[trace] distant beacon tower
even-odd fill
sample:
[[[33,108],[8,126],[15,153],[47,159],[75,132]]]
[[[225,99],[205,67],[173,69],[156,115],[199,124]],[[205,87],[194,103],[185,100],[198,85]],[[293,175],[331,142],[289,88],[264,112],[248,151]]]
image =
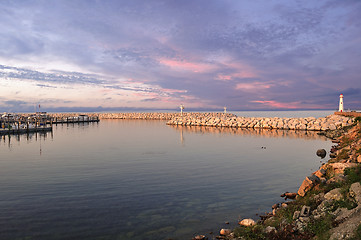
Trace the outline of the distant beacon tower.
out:
[[[344,111],[343,100],[343,94],[340,95],[339,106],[339,112],[343,112]]]

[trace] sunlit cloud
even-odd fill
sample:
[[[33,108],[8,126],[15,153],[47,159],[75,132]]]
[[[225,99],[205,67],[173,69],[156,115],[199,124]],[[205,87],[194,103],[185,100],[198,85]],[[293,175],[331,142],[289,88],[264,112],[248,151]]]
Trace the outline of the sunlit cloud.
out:
[[[264,106],[273,108],[282,109],[296,109],[300,107],[300,102],[293,102],[285,103],[274,101],[260,100],[256,100],[258,101],[251,101],[249,102],[258,103]]]
[[[218,80],[225,81],[229,81],[233,79],[234,78],[230,75],[228,75],[218,74],[216,78]]]
[[[268,89],[272,87],[275,84],[270,83],[254,82],[250,83],[238,83],[235,88],[238,90],[243,90],[256,91],[264,89]]]
[[[202,72],[206,72],[210,71],[215,68],[212,65],[203,63],[186,61],[182,61],[169,59],[162,59],[158,61],[164,65],[173,69],[183,71],[189,71],[197,73]]]

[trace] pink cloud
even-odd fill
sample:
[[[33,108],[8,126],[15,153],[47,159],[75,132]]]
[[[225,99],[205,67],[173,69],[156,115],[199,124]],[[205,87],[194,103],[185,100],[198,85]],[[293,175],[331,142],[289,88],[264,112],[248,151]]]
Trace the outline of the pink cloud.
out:
[[[164,89],[163,87],[162,91],[169,93],[185,93],[188,91],[186,90],[171,89]]]
[[[226,57],[217,62],[218,63],[217,67],[220,69],[227,68],[225,69],[229,69],[233,72],[232,73],[226,74],[221,73],[217,75],[216,80],[224,81],[228,81],[233,80],[237,78],[255,78],[259,77],[259,72],[249,65],[245,63],[238,62],[233,60],[228,57]]]
[[[253,67],[246,63],[242,63],[238,61],[228,60],[222,63],[229,68],[234,69],[235,73],[232,74],[232,77],[235,78],[255,78],[259,76],[259,71],[253,68]]]
[[[293,102],[283,103],[275,101],[259,100],[255,101],[251,101],[251,102],[263,104],[269,107],[279,108],[290,109],[296,109],[300,107],[300,102]]]
[[[218,74],[217,79],[217,80],[226,81],[232,80],[233,76],[234,75],[228,75]]]
[[[239,83],[236,85],[236,89],[241,90],[256,90],[267,89],[271,88],[273,84],[268,82],[269,83],[258,82],[255,82],[251,83]]]
[[[183,61],[168,59],[161,59],[158,61],[162,64],[175,69],[182,70],[190,71],[195,72],[204,72],[211,71],[215,67],[210,64],[200,63],[187,61]]]

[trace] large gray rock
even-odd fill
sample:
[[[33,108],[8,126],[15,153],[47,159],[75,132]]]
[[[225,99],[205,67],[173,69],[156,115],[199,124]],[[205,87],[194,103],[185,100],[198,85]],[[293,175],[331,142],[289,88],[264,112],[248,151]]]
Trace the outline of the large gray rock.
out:
[[[330,230],[331,235],[330,240],[348,239],[352,237],[353,237],[355,232],[361,221],[361,210],[360,206],[356,208],[349,210],[345,209],[341,210],[335,221],[337,222],[341,222],[338,226]]]
[[[339,188],[335,188],[337,189],[334,189],[328,192],[324,195],[324,199],[329,200],[341,200],[343,197],[341,191],[341,189]]]
[[[350,194],[350,196],[352,196],[355,200],[357,204],[361,204],[361,184],[358,182],[352,184],[349,190]]]

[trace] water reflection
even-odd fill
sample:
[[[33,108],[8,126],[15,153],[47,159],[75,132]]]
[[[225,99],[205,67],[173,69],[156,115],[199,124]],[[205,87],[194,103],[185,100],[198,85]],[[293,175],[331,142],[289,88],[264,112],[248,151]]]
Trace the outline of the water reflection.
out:
[[[192,133],[209,134],[241,135],[246,136],[259,136],[269,138],[291,138],[295,139],[316,140],[327,140],[327,138],[323,136],[318,135],[316,131],[303,131],[291,130],[269,129],[260,129],[238,128],[216,127],[194,126],[168,125],[180,133],[182,146],[184,144],[184,132]]]
[[[11,151],[12,149],[14,144],[20,144],[20,142],[23,142],[30,143],[34,141],[39,142],[39,152],[40,156],[42,152],[42,147],[41,143],[42,141],[46,141],[49,137],[52,139],[54,138],[53,133],[54,132],[33,132],[35,133],[21,134],[15,134],[2,135],[1,138],[0,145],[7,146]]]
[[[305,175],[313,171],[308,170],[319,167],[318,160],[314,153],[315,148],[330,148],[331,142],[320,140],[316,133],[285,131],[199,127],[168,127],[164,121],[104,120],[98,124],[82,125],[58,125],[53,128],[55,137],[50,133],[4,136],[0,138],[1,157],[0,162],[0,239],[45,239],[49,240],[64,239],[130,239],[134,240],[153,239],[190,239],[195,231],[206,232],[214,231],[225,221],[237,222],[238,217],[253,217],[258,213],[270,210],[270,206],[279,200],[279,195],[284,192],[297,190]],[[317,140],[304,140],[288,141],[291,137]],[[260,146],[268,146],[265,151]]]

